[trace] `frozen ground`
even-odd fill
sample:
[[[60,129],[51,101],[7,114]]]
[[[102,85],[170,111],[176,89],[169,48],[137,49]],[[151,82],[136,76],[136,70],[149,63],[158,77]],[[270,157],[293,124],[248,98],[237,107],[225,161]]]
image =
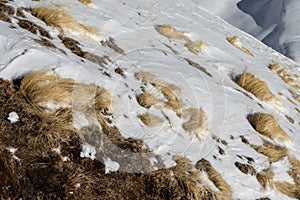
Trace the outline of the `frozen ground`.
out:
[[[128,1],[110,0],[94,1],[93,7],[87,7],[76,1],[64,0],[70,7],[69,13],[81,23],[98,28],[100,35],[96,37],[82,37],[82,33],[67,30],[64,34],[77,40],[83,50],[107,58],[105,63],[100,65],[78,56],[64,46],[58,36],[59,30],[49,26],[25,11],[26,18],[46,29],[54,39],[48,40],[66,53],[40,45],[33,40],[42,37],[19,27],[17,18],[13,18],[11,24],[0,20],[0,76],[8,80],[12,80],[34,70],[43,69],[55,69],[62,77],[69,77],[84,83],[94,83],[108,90],[113,95],[112,114],[112,122],[121,132],[122,136],[141,139],[157,154],[162,156],[164,164],[168,167],[174,165],[173,155],[185,155],[194,163],[202,158],[207,159],[231,187],[233,199],[257,199],[263,197],[274,199],[289,199],[289,197],[273,189],[264,190],[254,176],[242,173],[236,166],[236,162],[247,163],[247,158],[252,158],[251,166],[259,173],[271,166],[278,181],[287,181],[293,184],[293,179],[287,175],[289,164],[286,158],[274,163],[269,162],[268,157],[256,151],[242,141],[240,136],[244,136],[251,144],[262,145],[264,137],[257,133],[247,120],[247,115],[257,112],[270,113],[277,119],[279,124],[291,139],[291,143],[278,143],[287,148],[290,155],[300,159],[299,153],[300,139],[299,134],[300,122],[299,103],[296,98],[300,91],[296,89],[293,95],[288,90],[293,88],[267,67],[272,64],[278,64],[292,74],[300,75],[299,66],[292,60],[275,51],[258,40],[206,11],[195,0],[181,1]],[[297,60],[297,29],[286,22],[297,9],[292,3],[298,4],[297,1],[289,1],[283,9],[294,8],[280,15],[279,21],[263,17],[254,20],[237,9],[224,17],[227,21],[239,23],[238,19],[242,19],[240,27],[268,43]],[[189,118],[180,115],[165,104],[166,100],[162,91],[151,82],[137,77],[140,72],[148,72],[155,76],[155,82],[169,86],[181,105],[179,109],[183,112],[189,109],[202,109],[207,118],[204,128],[196,131],[199,137],[183,128]],[[281,101],[277,106],[260,100],[236,84],[233,78],[242,74],[245,69],[266,82],[272,93]],[[184,32],[189,39],[174,39],[165,37],[156,30],[157,25],[168,24]],[[145,91],[151,93],[161,100],[158,105],[145,108],[139,104],[136,97]],[[220,2],[205,4],[207,8],[212,8],[215,13],[222,15],[239,1],[233,1],[224,7]],[[162,120],[153,126],[146,126],[138,116],[148,112]],[[205,44],[198,54],[193,53],[184,46],[190,41],[202,40]],[[21,2],[10,2],[15,7],[23,6],[27,7],[45,3],[62,3],[62,1],[45,1],[39,2],[26,0]],[[250,51],[253,56],[247,54],[229,43],[225,38],[237,36],[242,47]],[[107,157],[107,172],[117,170],[119,164]],[[240,3],[240,9],[249,8],[248,12],[260,17],[259,9]],[[117,51],[104,43],[110,39],[123,51]],[[274,6],[269,9],[262,7],[263,15],[267,11],[274,12]],[[81,127],[85,120],[76,118],[80,121],[75,127]],[[121,68],[123,75],[114,71],[117,67]],[[93,151],[88,144],[84,148]],[[257,22],[263,18],[270,20]],[[264,6],[273,6],[272,2]],[[299,85],[299,79],[294,81]]]

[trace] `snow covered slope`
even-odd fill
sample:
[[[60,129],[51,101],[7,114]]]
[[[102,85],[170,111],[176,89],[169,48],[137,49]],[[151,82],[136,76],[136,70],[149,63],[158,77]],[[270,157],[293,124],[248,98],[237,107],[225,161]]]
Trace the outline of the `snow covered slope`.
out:
[[[293,61],[268,47],[253,37],[243,32],[197,6],[194,1],[129,1],[109,0],[95,1],[87,7],[78,1],[65,0],[59,8],[65,6],[66,12],[78,21],[57,26],[49,26],[44,22],[25,9],[22,15],[9,18],[12,20],[0,21],[0,76],[11,81],[27,73],[41,69],[52,69],[63,77],[74,79],[79,82],[88,84],[93,83],[109,91],[113,97],[111,123],[120,131],[123,137],[130,137],[143,140],[154,153],[161,156],[165,167],[174,166],[173,155],[181,155],[187,157],[194,163],[203,158],[209,161],[215,170],[218,171],[231,188],[232,199],[257,199],[263,197],[274,199],[288,199],[299,198],[300,191],[291,192],[286,188],[299,187],[296,166],[300,159],[299,151],[300,141],[300,97],[299,66]],[[39,5],[61,4],[62,1],[40,1],[8,2],[13,8],[21,7],[32,8]],[[88,124],[88,120],[74,112],[75,126],[78,129]],[[106,163],[109,169],[118,170],[119,164],[108,158]],[[84,149],[96,155],[95,148],[85,143]],[[242,82],[240,77],[252,74],[256,76]],[[49,109],[55,109],[58,105],[50,104]],[[267,178],[266,172],[275,174]],[[159,162],[153,158],[152,163]],[[257,115],[262,112],[268,115]],[[264,185],[263,178],[267,180]]]
[[[300,7],[299,1],[295,0],[236,0],[208,2],[203,0],[195,1],[194,2],[213,13],[220,16],[233,25],[249,33],[262,41],[276,50],[299,62],[299,27],[297,23],[299,19],[298,15]]]

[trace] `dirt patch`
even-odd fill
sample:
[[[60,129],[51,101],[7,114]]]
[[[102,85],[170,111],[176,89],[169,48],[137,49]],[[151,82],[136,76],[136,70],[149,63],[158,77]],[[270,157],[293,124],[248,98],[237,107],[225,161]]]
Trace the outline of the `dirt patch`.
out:
[[[184,58],[184,59],[189,65],[194,67],[199,70],[203,72],[210,77],[212,77],[212,76],[204,67],[200,66],[201,65],[187,58]]]
[[[100,42],[103,46],[107,46],[115,51],[115,52],[120,54],[124,54],[124,50],[119,47],[115,42],[115,40],[111,37],[110,36],[108,40],[104,40]]]
[[[39,34],[38,33],[42,36],[46,37],[50,39],[52,39],[52,38],[48,32],[49,31],[47,31],[43,28],[32,22],[24,19],[20,19],[18,23],[18,25],[22,28],[27,30],[35,34]]]
[[[24,18],[26,18],[26,17],[23,11],[24,11],[23,8],[17,8],[16,15],[16,16]]]
[[[0,11],[1,13],[5,13],[9,15],[13,15],[15,12],[14,8],[11,6],[9,6],[5,4],[7,2],[0,2]]]
[[[101,66],[102,67],[107,64],[107,58],[96,55],[89,52],[83,51],[79,45],[80,45],[78,41],[68,37],[65,37],[61,35],[59,35],[59,37],[62,41],[62,42],[65,46],[67,48],[73,53],[92,62]]]
[[[256,170],[250,165],[248,164],[244,164],[239,162],[235,162],[235,166],[242,172],[245,174],[255,175],[256,174]]]

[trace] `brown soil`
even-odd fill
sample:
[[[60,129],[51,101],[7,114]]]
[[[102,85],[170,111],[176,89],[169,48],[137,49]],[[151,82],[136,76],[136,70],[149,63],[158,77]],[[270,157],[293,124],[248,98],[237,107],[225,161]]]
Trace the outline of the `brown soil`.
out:
[[[20,19],[18,23],[18,25],[22,28],[27,30],[35,34],[37,34],[39,32],[41,36],[48,37],[46,38],[52,39],[52,37],[50,35],[45,29],[30,21],[22,19]]]
[[[80,45],[78,41],[68,37],[65,37],[61,35],[59,35],[59,37],[62,41],[62,42],[65,46],[67,48],[73,53],[92,62],[101,66],[104,67],[105,64],[107,64],[106,59],[107,61],[107,58],[96,55],[89,52],[83,51],[79,45]]]

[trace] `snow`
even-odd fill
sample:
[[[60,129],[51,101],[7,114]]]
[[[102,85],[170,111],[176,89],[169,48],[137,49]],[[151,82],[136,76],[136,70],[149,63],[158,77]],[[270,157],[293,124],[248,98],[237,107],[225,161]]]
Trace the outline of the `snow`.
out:
[[[105,170],[105,174],[106,174],[117,171],[118,170],[120,166],[118,162],[113,161],[109,158],[104,158]]]
[[[237,0],[217,1],[195,0],[194,1],[197,5],[202,7],[219,16],[235,26],[251,34],[276,50],[297,61],[298,63],[300,60],[300,32],[298,23],[299,19],[300,2],[296,0]]]
[[[125,138],[130,137],[140,139],[156,154],[160,155],[166,167],[174,166],[173,155],[185,155],[194,163],[203,158],[207,159],[222,176],[232,189],[234,199],[257,199],[263,196],[268,196],[272,199],[291,199],[275,190],[263,190],[254,176],[245,175],[234,166],[235,161],[246,162],[236,155],[254,158],[253,166],[259,173],[270,166],[275,170],[277,179],[291,181],[286,177],[289,166],[286,160],[277,163],[269,164],[268,158],[241,141],[240,136],[245,136],[251,144],[262,145],[262,139],[248,122],[247,115],[256,112],[263,112],[275,115],[280,125],[292,139],[292,144],[288,146],[290,154],[300,159],[299,153],[300,139],[298,135],[300,118],[295,108],[299,108],[299,102],[291,103],[286,97],[293,98],[288,91],[290,87],[267,67],[272,63],[277,63],[296,74],[300,75],[298,64],[267,46],[252,36],[232,26],[220,18],[213,15],[200,7],[209,8],[229,21],[239,24],[242,28],[260,39],[271,37],[280,27],[287,27],[287,18],[292,18],[288,13],[280,15],[280,23],[275,19],[257,24],[255,19],[244,14],[237,6],[238,0],[226,1],[187,0],[165,1],[124,1],[112,0],[94,1],[95,8],[87,8],[75,1],[65,0],[71,7],[71,12],[79,19],[101,30],[101,40],[112,37],[125,54],[119,54],[107,47],[102,46],[99,41],[89,40],[67,33],[79,41],[83,49],[101,56],[106,55],[111,59],[103,67],[85,60],[73,54],[62,45],[54,29],[51,33],[54,38],[52,42],[67,53],[67,56],[56,50],[51,50],[33,42],[32,38],[37,36],[19,28],[10,29],[6,23],[0,21],[0,77],[12,80],[28,72],[43,69],[53,69],[63,77],[72,78],[81,83],[89,84],[93,83],[110,91],[113,97],[113,103],[111,107],[112,125],[117,127]],[[163,94],[151,84],[144,83],[134,77],[140,71],[149,72],[165,83],[174,85],[179,89],[173,92],[182,103],[182,110],[191,108],[202,109],[207,117],[207,132],[200,140],[181,126],[187,121],[172,110],[162,104],[146,109],[138,104],[136,96],[141,94],[143,88],[163,99]],[[281,109],[261,101],[248,92],[248,97],[241,92],[246,92],[233,81],[232,77],[241,74],[246,67],[248,72],[252,73],[266,82],[271,90],[281,101]],[[185,31],[192,41],[201,40],[207,44],[206,50],[196,55],[185,49],[185,41],[169,39],[159,34],[154,27],[160,24],[169,24],[180,30]],[[292,36],[298,29],[282,29],[282,34],[278,34],[278,48],[288,44],[289,55],[296,56],[297,38]],[[164,120],[160,125],[152,127],[145,126],[137,116],[146,112],[158,116]],[[91,122],[81,112],[73,111],[74,127],[79,130]],[[98,150],[92,145],[83,140],[81,156],[94,160]],[[241,45],[253,53],[253,57],[246,54],[230,44],[225,38],[237,35]],[[109,173],[119,170],[120,164],[108,158],[104,158],[105,172]],[[207,70],[211,76],[187,63],[187,59],[191,60]],[[212,139],[212,134],[229,143],[227,145],[221,144]],[[115,67],[122,67],[126,78],[114,72]],[[288,1],[284,8],[297,7],[297,1]],[[291,124],[284,115],[294,118],[295,123]],[[26,0],[19,4],[32,5],[32,1]],[[219,155],[218,146],[224,150],[224,155]],[[57,109],[56,105],[48,104],[49,109]],[[103,71],[110,73],[110,77],[103,75]],[[68,161],[68,156],[62,156],[63,161]],[[285,31],[290,31],[290,35],[286,35]],[[151,159],[152,165],[157,161]],[[265,6],[276,5],[270,3]],[[53,1],[54,4],[62,1]],[[16,120],[16,115],[11,121]],[[244,8],[243,4],[238,4]]]
[[[95,157],[96,153],[96,149],[92,146],[86,143],[82,145],[82,152],[80,152],[80,157],[84,158],[85,157],[89,158],[93,160],[97,157]]]
[[[17,113],[13,111],[14,112],[11,112],[9,113],[7,118],[10,122],[11,123],[17,123],[15,122],[19,121],[19,117]]]

